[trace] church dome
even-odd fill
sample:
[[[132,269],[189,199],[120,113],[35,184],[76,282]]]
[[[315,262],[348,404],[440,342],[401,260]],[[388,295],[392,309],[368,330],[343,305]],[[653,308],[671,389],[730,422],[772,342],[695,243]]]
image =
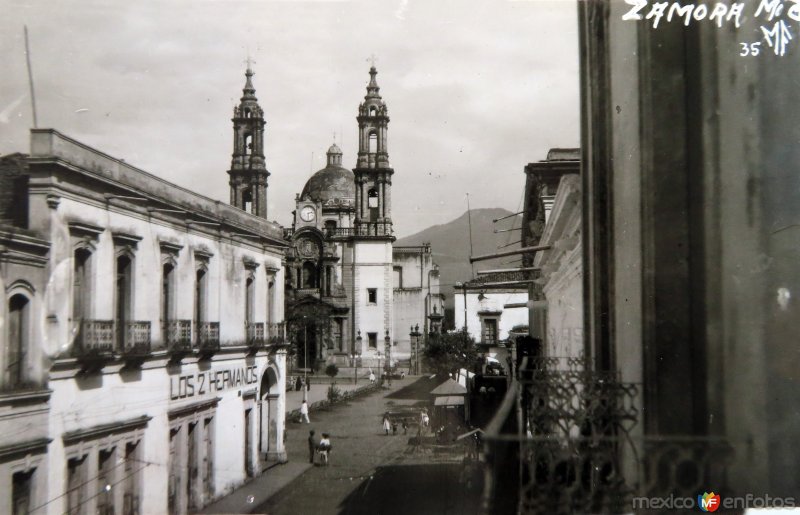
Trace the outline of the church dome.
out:
[[[355,198],[355,185],[353,172],[347,169],[340,167],[326,167],[313,175],[306,184],[301,194],[301,198],[308,197],[315,201],[324,202],[335,199],[340,200],[348,200],[350,204]]]
[[[341,166],[342,152],[335,143],[327,151],[327,166],[314,174],[307,182],[301,193],[301,198],[309,198],[315,201],[330,205],[340,204],[352,206],[355,198],[355,185],[353,172]]]

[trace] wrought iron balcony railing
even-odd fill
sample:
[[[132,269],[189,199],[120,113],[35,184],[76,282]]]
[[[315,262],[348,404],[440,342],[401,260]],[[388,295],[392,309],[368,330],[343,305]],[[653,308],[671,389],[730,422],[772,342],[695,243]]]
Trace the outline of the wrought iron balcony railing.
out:
[[[285,343],[285,322],[281,322],[277,323],[271,323],[267,324],[268,338],[268,343],[273,345]]]
[[[92,355],[113,355],[114,349],[114,330],[115,326],[113,320],[84,320],[80,322],[74,343],[73,350],[74,357],[82,357]]]
[[[151,352],[151,323],[148,321],[127,321],[125,324],[121,349],[122,354],[127,357],[140,357],[149,355]]]
[[[264,322],[260,323],[250,323],[246,324],[247,345],[251,347],[258,347],[262,346],[265,342],[264,327]]]
[[[220,346],[220,327],[219,322],[195,322],[195,334],[196,340],[195,344],[197,349],[201,354],[208,355],[212,354],[219,350]]]
[[[169,320],[162,326],[162,333],[167,350],[171,352],[180,352],[184,353],[191,352],[192,348],[192,324],[191,320]]]
[[[632,432],[637,423],[638,385],[620,381],[617,373],[594,372],[582,359],[525,357],[496,416],[487,428],[486,447],[487,480],[484,495],[484,512],[547,513],[629,513],[636,510],[636,501],[674,496],[695,498],[698,492],[712,483],[717,490],[725,490],[725,470],[732,458],[732,448],[726,440],[709,436],[643,435]]]

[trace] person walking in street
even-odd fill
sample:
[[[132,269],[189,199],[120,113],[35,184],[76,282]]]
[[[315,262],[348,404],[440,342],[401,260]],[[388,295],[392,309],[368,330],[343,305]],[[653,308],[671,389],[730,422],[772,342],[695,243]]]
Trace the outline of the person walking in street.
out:
[[[329,454],[331,450],[331,444],[330,439],[328,433],[322,433],[322,438],[319,443],[318,447],[320,455],[321,464],[328,467],[329,461]]]
[[[383,419],[383,423],[382,421],[384,432],[385,430],[385,435],[388,436],[391,428],[391,425],[388,413],[385,413]]]
[[[301,424],[304,421],[309,424],[310,424],[309,414],[309,410],[307,400],[303,399],[300,409],[300,420]]]
[[[371,383],[371,384],[375,384],[376,378],[374,372],[371,370],[370,369],[369,379]]]
[[[309,463],[314,464],[314,456],[317,448],[317,444],[314,436],[316,431],[312,430],[309,433],[308,441],[309,455]]]

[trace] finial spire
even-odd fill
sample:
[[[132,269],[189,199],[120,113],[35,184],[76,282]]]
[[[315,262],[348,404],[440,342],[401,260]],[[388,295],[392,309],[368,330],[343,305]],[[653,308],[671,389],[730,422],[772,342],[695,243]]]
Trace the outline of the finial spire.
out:
[[[252,66],[255,62],[248,53],[247,58],[245,62],[247,66],[245,74],[246,78],[246,83],[243,89],[244,95],[242,98],[243,101],[247,99],[256,99],[255,94],[255,89],[252,83],[252,78],[254,74],[252,70]]]

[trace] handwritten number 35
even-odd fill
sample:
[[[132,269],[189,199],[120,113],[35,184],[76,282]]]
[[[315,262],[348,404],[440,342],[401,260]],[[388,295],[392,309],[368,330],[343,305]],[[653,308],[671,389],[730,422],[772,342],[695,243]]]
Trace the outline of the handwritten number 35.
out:
[[[755,56],[759,55],[760,49],[760,42],[751,43],[741,42],[742,47],[741,51],[739,55],[742,56]]]

